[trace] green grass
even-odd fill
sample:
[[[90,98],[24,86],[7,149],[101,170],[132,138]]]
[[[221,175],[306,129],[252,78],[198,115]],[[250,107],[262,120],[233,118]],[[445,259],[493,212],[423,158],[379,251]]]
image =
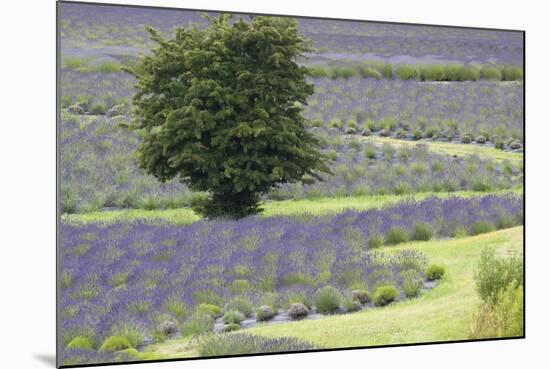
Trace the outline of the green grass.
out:
[[[441,154],[462,156],[477,155],[484,158],[500,161],[509,160],[513,165],[518,165],[523,163],[523,154],[503,151],[495,148],[468,144],[459,144],[446,142],[428,141],[407,141],[394,138],[374,136],[371,136],[365,139],[365,140],[379,144],[389,143],[398,146],[413,146],[420,143],[428,145],[429,150]]]
[[[455,196],[468,197],[487,195],[487,192],[459,191],[451,193],[417,193],[406,196],[400,195],[388,195],[345,197],[335,198],[331,197],[314,199],[275,201],[266,202],[262,216],[266,217],[277,216],[291,216],[307,214],[320,215],[337,213],[348,209],[363,210],[393,205],[403,200],[421,200],[431,196],[443,198]],[[136,209],[120,210],[74,214],[63,214],[61,218],[62,222],[71,223],[102,222],[106,223],[123,222],[129,222],[138,220],[149,221],[164,221],[176,224],[189,224],[201,219],[189,208],[154,210]],[[491,192],[497,194],[514,193],[519,194],[523,192],[521,188],[513,190]]]
[[[247,333],[271,337],[295,337],[325,348],[353,347],[456,340],[467,340],[472,316],[479,302],[475,289],[473,274],[483,249],[487,246],[495,248],[500,256],[522,252],[523,227],[517,227],[467,238],[410,243],[379,249],[391,252],[413,248],[423,252],[429,257],[431,262],[445,266],[446,272],[438,286],[416,298],[382,307],[355,313],[310,320],[271,325],[262,325],[245,330]],[[176,339],[148,346],[141,355],[159,358],[191,357],[198,354],[190,339]]]

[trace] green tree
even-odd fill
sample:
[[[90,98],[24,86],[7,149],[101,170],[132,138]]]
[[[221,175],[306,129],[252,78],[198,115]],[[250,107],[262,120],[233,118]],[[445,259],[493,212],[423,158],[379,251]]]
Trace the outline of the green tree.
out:
[[[193,190],[209,192],[208,198],[195,206],[195,210],[209,218],[220,216],[238,218],[260,212],[261,195],[280,183],[320,179],[320,172],[330,172],[325,164],[326,159],[319,151],[319,142],[306,129],[307,121],[301,114],[307,98],[313,93],[313,86],[307,82],[308,68],[297,65],[297,59],[310,49],[309,42],[298,34],[296,21],[290,18],[256,16],[248,22],[241,19],[232,23],[230,15],[222,15],[210,20],[210,25],[203,30],[192,27],[177,29],[174,39],[167,40],[151,27],[146,28],[157,45],[150,55],[142,57],[134,68],[126,70],[138,78],[137,91],[133,98],[135,120],[131,127],[140,131],[141,142],[137,150],[139,166],[162,182],[178,177]]]

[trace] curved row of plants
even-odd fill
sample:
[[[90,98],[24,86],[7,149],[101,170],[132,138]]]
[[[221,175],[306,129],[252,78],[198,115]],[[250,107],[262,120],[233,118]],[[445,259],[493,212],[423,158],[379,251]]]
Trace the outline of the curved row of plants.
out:
[[[70,360],[78,350],[115,351],[130,347],[137,348],[145,342],[167,338],[169,332],[190,336],[212,327],[212,315],[224,314],[227,325],[236,324],[241,315],[264,314],[268,305],[274,312],[280,308],[286,310],[299,303],[323,312],[358,308],[354,295],[371,296],[373,301],[382,304],[417,292],[425,278],[426,258],[418,252],[410,251],[384,257],[374,249],[383,244],[392,245],[407,241],[480,233],[521,224],[523,214],[521,196],[488,196],[472,199],[451,198],[445,200],[433,198],[418,202],[404,202],[394,207],[357,212],[348,211],[335,216],[309,217],[251,217],[235,221],[200,221],[184,227],[141,223],[61,225],[61,295],[60,338],[64,347],[63,360]]]

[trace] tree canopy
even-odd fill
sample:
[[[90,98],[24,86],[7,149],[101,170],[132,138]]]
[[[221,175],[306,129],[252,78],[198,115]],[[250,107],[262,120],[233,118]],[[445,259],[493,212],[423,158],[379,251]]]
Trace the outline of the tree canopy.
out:
[[[309,42],[298,33],[296,21],[290,18],[257,16],[248,21],[241,19],[233,21],[228,14],[211,19],[208,27],[201,29],[194,27],[177,29],[174,39],[166,39],[155,29],[147,28],[156,45],[150,54],[141,58],[135,67],[127,71],[137,76],[137,91],[133,98],[135,120],[132,127],[140,131],[141,140],[137,150],[139,166],[162,182],[178,177],[193,190],[207,192],[210,196],[194,208],[208,218],[222,216],[237,218],[260,212],[261,195],[278,184],[300,181],[310,178],[320,179],[319,172],[328,172],[316,138],[306,130],[307,122],[301,113],[308,97],[313,93],[313,85],[307,82],[308,68],[298,65],[296,60],[309,50]]]

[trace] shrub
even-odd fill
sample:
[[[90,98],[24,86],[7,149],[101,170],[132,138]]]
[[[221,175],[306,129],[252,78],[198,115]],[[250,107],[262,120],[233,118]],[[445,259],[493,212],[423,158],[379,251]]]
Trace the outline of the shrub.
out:
[[[495,226],[491,223],[487,221],[476,221],[470,228],[470,235],[479,235],[479,234],[491,232],[495,230]]]
[[[486,142],[486,138],[483,136],[481,135],[476,137],[476,143],[483,144],[487,143]]]
[[[376,289],[373,295],[373,301],[376,306],[383,306],[388,304],[394,301],[399,295],[399,291],[392,285],[384,285],[386,286],[381,286]]]
[[[66,346],[66,348],[71,349],[92,350],[94,345],[93,341],[89,337],[83,336],[77,336],[69,342]]]
[[[364,150],[364,154],[367,159],[376,159],[376,147],[372,145],[367,145],[369,146],[365,146]]]
[[[497,81],[502,80],[502,74],[500,70],[498,68],[490,66],[483,66],[480,71],[480,77],[484,79],[495,80]]]
[[[362,306],[362,304],[358,301],[352,298],[345,298],[343,304],[343,308],[348,312],[353,312],[361,310]]]
[[[245,316],[240,312],[236,310],[229,310],[224,314],[222,319],[225,324],[240,324],[245,318]]]
[[[325,286],[317,291],[314,297],[314,303],[318,312],[325,314],[328,313],[328,314],[336,312],[340,307],[342,299],[341,293],[335,288],[331,286]]]
[[[275,317],[276,313],[272,308],[271,306],[265,305],[261,305],[256,311],[256,320],[259,321],[266,321],[271,319]]]
[[[420,275],[415,269],[409,269],[401,272],[401,276],[403,279],[402,288],[404,293],[406,297],[410,298],[418,296],[423,285],[423,281]]]
[[[310,67],[309,70],[310,75],[315,78],[324,78],[329,77],[329,73],[326,68],[320,67]]]
[[[237,294],[242,294],[252,289],[252,287],[249,281],[245,279],[238,279],[234,281],[233,281],[229,287],[229,289],[232,293]]]
[[[91,106],[90,111],[91,113],[95,115],[105,115],[105,114],[107,111],[107,106],[103,103],[95,103]]]
[[[171,320],[166,320],[159,324],[159,325],[157,330],[163,338],[165,337],[169,337],[175,335],[178,331],[178,327],[177,323]]]
[[[254,335],[249,335],[240,333],[228,335],[223,334],[207,337],[199,343],[198,352],[200,356],[220,356],[235,355],[252,354],[274,352],[303,351],[317,348],[311,344],[299,340],[295,338],[282,337],[274,338],[270,338]]]
[[[126,337],[120,336],[109,336],[104,342],[99,349],[100,352],[111,351],[119,351],[131,348],[133,348],[130,342]]]
[[[469,338],[477,339],[486,338],[513,337],[523,336],[524,332],[524,323],[523,286],[513,281],[503,290],[496,293],[493,303],[482,303],[474,317],[469,333]]]
[[[430,81],[443,81],[445,78],[445,70],[443,65],[439,65],[435,64],[436,65],[425,65],[421,67],[420,68],[420,74],[421,80]]]
[[[280,297],[277,293],[273,292],[268,292],[263,294],[262,294],[259,299],[259,304],[262,305],[267,305],[271,307],[274,311],[278,310],[281,304]]]
[[[457,81],[475,81],[479,80],[480,76],[480,73],[478,69],[474,67],[468,66],[462,66],[458,72],[457,79]]]
[[[373,236],[369,239],[368,244],[369,248],[377,248],[382,246],[384,242],[384,238],[383,237],[379,235],[374,235],[376,236]]]
[[[504,141],[501,139],[494,141],[495,147],[496,148],[502,150],[504,147]]]
[[[287,308],[288,308],[294,303],[300,303],[304,305],[309,308],[311,308],[312,304],[311,299],[305,292],[297,290],[292,290],[294,291],[287,292],[284,297],[284,303],[283,305]]]
[[[194,336],[213,331],[214,327],[214,320],[210,314],[201,311],[197,311],[189,318],[183,323],[182,328],[182,336]]]
[[[437,280],[442,278],[445,273],[445,271],[444,267],[436,264],[432,264],[426,269],[424,273],[427,279],[431,281]]]
[[[467,135],[462,135],[460,139],[461,143],[462,143],[466,144],[471,143],[472,139],[471,136]]]
[[[288,315],[291,320],[299,320],[304,318],[309,314],[309,310],[304,304],[298,303],[294,303],[292,304],[291,304],[287,312]]]
[[[380,79],[382,78],[382,74],[378,71],[372,68],[366,67],[364,67],[359,69],[359,74],[360,72],[361,77],[366,78],[371,78]]]
[[[523,79],[523,69],[519,67],[511,66],[507,66],[502,68],[502,72],[503,80],[508,81],[520,80]]]
[[[137,347],[143,343],[144,337],[143,332],[135,326],[131,324],[125,323],[118,323],[112,328],[111,333],[113,336],[124,337],[129,341],[132,347]]]
[[[398,65],[395,71],[397,78],[404,80],[418,79],[420,78],[420,74],[419,69],[411,65],[401,64],[403,65]]]
[[[408,241],[407,240],[407,233],[401,228],[397,227],[393,227],[388,230],[388,231],[385,238],[385,244],[390,245],[394,245]]]
[[[251,316],[253,311],[252,305],[248,299],[244,297],[235,297],[228,302],[225,307],[225,310],[236,310],[240,312],[245,316]]]
[[[433,229],[429,224],[425,223],[416,223],[414,226],[412,231],[410,237],[411,240],[420,241],[427,241],[431,239],[433,237],[434,233]]]
[[[178,298],[176,297],[170,297],[164,302],[163,306],[166,311],[170,313],[176,318],[180,320],[183,320],[187,314],[188,313],[188,309],[185,303]]]
[[[476,285],[476,289],[479,295],[484,302],[493,303],[496,301],[498,294],[504,290],[509,284],[515,281],[519,284],[523,284],[523,263],[520,257],[496,258],[494,249],[489,248],[485,248],[482,252],[480,260],[475,273],[474,278]]]
[[[352,291],[351,290],[351,295],[354,300],[356,300],[362,304],[364,304],[370,301],[370,296],[367,290],[365,289],[357,289]]]
[[[222,330],[224,331],[222,332],[232,332],[240,329],[241,328],[240,324],[232,323],[231,323],[223,326]]]
[[[196,310],[197,312],[201,312],[209,314],[213,319],[217,319],[223,315],[222,309],[218,306],[213,304],[207,304],[203,303],[198,305],[197,304]]]

